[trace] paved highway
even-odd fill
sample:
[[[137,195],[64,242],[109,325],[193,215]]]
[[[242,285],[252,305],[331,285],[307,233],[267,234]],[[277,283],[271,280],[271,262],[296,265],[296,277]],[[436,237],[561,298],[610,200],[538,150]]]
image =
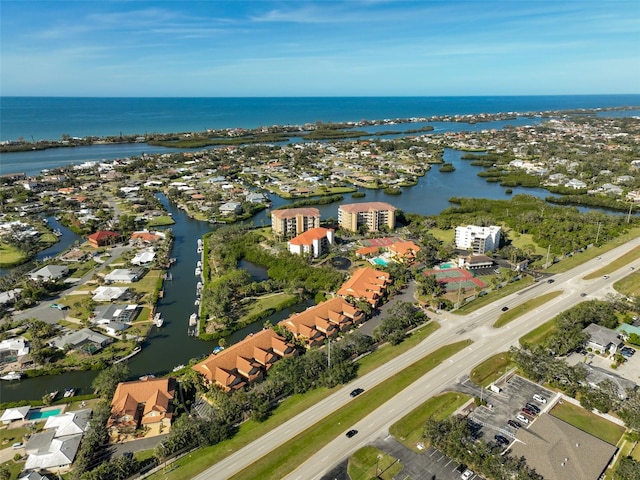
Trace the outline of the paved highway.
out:
[[[344,431],[354,428],[360,432],[350,440],[341,434],[286,478],[307,480],[319,477],[359,448],[369,443],[387,429],[395,421],[463,375],[480,362],[497,352],[503,351],[516,344],[520,336],[582,300],[581,293],[586,292],[592,297],[602,297],[613,291],[611,284],[629,274],[629,265],[612,273],[608,279],[582,280],[583,276],[599,268],[640,244],[639,237],[593,260],[564,273],[553,276],[554,283],[541,282],[484,307],[464,317],[450,316],[440,322],[443,327],[415,347],[341,389],[302,413],[224,459],[195,478],[199,480],[212,479],[227,479],[324,418],[353,400],[348,393],[355,387],[370,389],[440,347],[463,339],[472,339],[474,343],[445,362],[404,390],[355,425],[344,425]],[[555,290],[563,290],[563,294],[500,329],[496,329],[491,326],[500,314],[503,306],[515,307],[525,301]]]

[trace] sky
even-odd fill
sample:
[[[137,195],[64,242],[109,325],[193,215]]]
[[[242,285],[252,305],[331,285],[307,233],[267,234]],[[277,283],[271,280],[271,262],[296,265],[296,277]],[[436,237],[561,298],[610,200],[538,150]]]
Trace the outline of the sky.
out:
[[[307,96],[422,96],[604,94],[640,93],[640,0],[620,0],[414,1],[375,0],[323,1],[210,1],[0,0],[0,94],[4,96],[204,97]]]

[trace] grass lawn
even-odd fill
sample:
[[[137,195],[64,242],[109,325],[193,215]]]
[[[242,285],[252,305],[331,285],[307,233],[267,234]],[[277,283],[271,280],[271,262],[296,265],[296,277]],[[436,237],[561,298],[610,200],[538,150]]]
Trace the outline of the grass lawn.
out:
[[[13,443],[22,442],[24,435],[28,434],[31,431],[26,427],[22,427],[20,428],[10,428],[12,429],[4,428],[0,429],[0,448],[4,448],[8,447],[10,448]],[[44,422],[37,426],[41,428],[44,425]]]
[[[296,296],[282,292],[282,293],[266,295],[260,298],[251,300],[249,304],[245,307],[247,310],[244,316],[251,316],[272,308],[276,309],[279,305],[296,297]],[[238,321],[242,322],[242,318]]]
[[[636,443],[631,455],[635,460],[640,462],[640,443]]]
[[[1,261],[0,265],[12,265],[22,261],[26,258],[24,254],[19,250],[5,243],[0,243],[0,257]]]
[[[625,266],[629,263],[640,259],[640,246],[639,246],[621,256],[609,263],[603,266],[599,269],[584,277],[582,277],[586,280],[594,279],[606,274],[609,274]]]
[[[598,256],[619,246],[626,242],[634,239],[640,236],[640,228],[635,228],[600,247],[594,247],[584,251],[585,252],[580,252],[553,265],[545,271],[549,273],[559,273],[564,272],[581,264]]]
[[[610,422],[595,414],[575,405],[565,402],[555,406],[550,413],[554,416],[596,437],[613,445],[616,445],[626,430],[624,427]]]
[[[440,240],[444,243],[453,243],[455,236],[455,229],[449,229],[445,230],[437,228],[432,228],[428,230],[433,236]]]
[[[557,328],[555,318],[546,322],[530,332],[519,338],[519,342],[521,346],[530,345],[538,345],[542,344],[545,340],[555,332]]]
[[[528,276],[518,281],[510,283],[501,289],[493,290],[487,295],[479,297],[457,310],[459,314],[464,315],[472,312],[499,299],[503,298],[528,286],[534,283],[534,279]]]
[[[470,377],[471,380],[478,385],[486,387],[505,374],[506,371],[514,366],[509,357],[510,357],[508,352],[503,352],[494,355],[478,365],[471,370]]]
[[[498,319],[493,325],[495,328],[499,328],[505,325],[528,312],[538,307],[562,294],[562,291],[554,291],[532,299],[517,306],[506,312],[502,313]]]
[[[636,270],[629,275],[617,282],[615,282],[613,286],[615,290],[628,297],[635,296],[640,296],[640,271]]]
[[[362,480],[377,479],[392,480],[402,469],[402,464],[395,458],[372,446],[366,446],[355,452],[349,459],[347,472],[351,480]]]
[[[471,397],[468,395],[457,392],[445,392],[428,400],[420,406],[391,426],[389,430],[394,437],[408,448],[419,454],[421,450],[417,448],[417,444],[421,442],[428,446],[428,440],[424,438],[423,433],[424,426],[428,418],[432,417],[441,420],[451,415]]]
[[[25,465],[25,461],[23,460],[16,462],[14,460],[10,460],[2,464],[8,467],[10,474],[10,479],[15,479],[19,478],[20,472],[24,469]]]
[[[165,216],[161,216],[152,218],[147,224],[147,227],[154,227],[171,225],[175,223],[174,219],[170,216],[166,215]]]
[[[522,234],[517,232],[513,230],[509,230],[508,233],[509,237],[511,240],[512,245],[522,250],[525,250],[524,246],[525,247],[532,244],[535,248],[534,255],[542,256],[543,258],[546,256],[547,250],[537,245],[533,238],[531,234]]]
[[[338,435],[343,434],[344,428],[337,423],[352,424],[376,408],[394,394],[404,388],[408,377],[413,381],[450,356],[467,346],[470,342],[466,341],[444,347],[421,360],[381,385],[364,393],[349,403],[347,407],[326,421],[321,422],[270,454],[263,462],[273,462],[273,464],[257,463],[240,474],[240,478],[281,478],[284,470],[290,471],[315,452],[319,447]],[[234,437],[217,445],[204,448],[191,458],[185,457],[174,463],[178,469],[166,473],[153,475],[151,479],[176,480],[189,479],[259,437],[314,405],[340,387],[331,390],[324,388],[317,389],[302,395],[294,395],[284,400],[270,418],[261,423],[250,421],[243,423]],[[414,346],[406,341],[397,346],[386,346],[364,358],[372,365],[378,357],[380,361],[377,367],[387,362],[390,350],[392,358]],[[358,372],[363,375],[362,369]]]

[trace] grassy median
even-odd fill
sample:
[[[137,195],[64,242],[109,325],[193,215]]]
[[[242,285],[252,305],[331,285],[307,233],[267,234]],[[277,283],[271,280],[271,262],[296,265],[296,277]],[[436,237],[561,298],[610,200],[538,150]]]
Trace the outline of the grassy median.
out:
[[[522,315],[529,312],[562,294],[562,291],[553,291],[527,301],[500,315],[497,321],[492,326],[496,328],[499,328],[509,323]]]
[[[470,378],[475,384],[486,387],[493,383],[515,365],[511,360],[508,352],[502,352],[492,356],[472,369],[470,374]]]
[[[331,418],[319,422],[271,452],[232,478],[237,480],[270,479],[281,479],[294,470],[334,438],[344,433],[349,427],[363,418],[415,381],[472,343],[470,339],[445,346],[426,356],[382,383],[357,397],[342,409],[332,414]]]

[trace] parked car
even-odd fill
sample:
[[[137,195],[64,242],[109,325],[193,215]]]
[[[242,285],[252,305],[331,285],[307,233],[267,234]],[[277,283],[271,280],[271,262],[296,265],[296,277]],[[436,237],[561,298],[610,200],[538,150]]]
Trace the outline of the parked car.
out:
[[[463,480],[467,480],[471,478],[474,474],[474,472],[468,469],[467,469],[462,473],[461,478]]]
[[[635,351],[636,350],[628,347],[625,347],[620,350],[621,355],[627,358],[630,358],[634,355]]]
[[[527,404],[526,402],[525,408],[526,408],[538,414],[540,413],[540,408],[533,404],[529,402]]]
[[[360,388],[357,388],[350,392],[350,396],[352,397],[355,397],[364,392],[364,389]]]
[[[68,309],[69,307],[65,305],[54,303],[50,305],[50,308],[54,308],[62,311],[63,310]]]
[[[517,429],[520,428],[521,428],[521,424],[514,420],[508,420],[507,423],[510,426]]]
[[[542,396],[539,394],[534,394],[533,396],[533,400],[543,404],[546,404],[547,400]]]
[[[526,408],[522,408],[521,412],[522,410],[523,413],[532,417],[534,417],[537,415],[536,412],[533,411],[525,407]]]
[[[346,433],[346,435],[348,438],[352,438],[354,436],[358,433],[358,431],[354,429],[347,431]]]
[[[502,435],[498,434],[494,436],[494,440],[495,439],[497,443],[504,445],[508,445],[510,443],[508,439]]]
[[[528,424],[530,420],[521,413],[519,413],[516,415],[516,419],[524,424]]]

